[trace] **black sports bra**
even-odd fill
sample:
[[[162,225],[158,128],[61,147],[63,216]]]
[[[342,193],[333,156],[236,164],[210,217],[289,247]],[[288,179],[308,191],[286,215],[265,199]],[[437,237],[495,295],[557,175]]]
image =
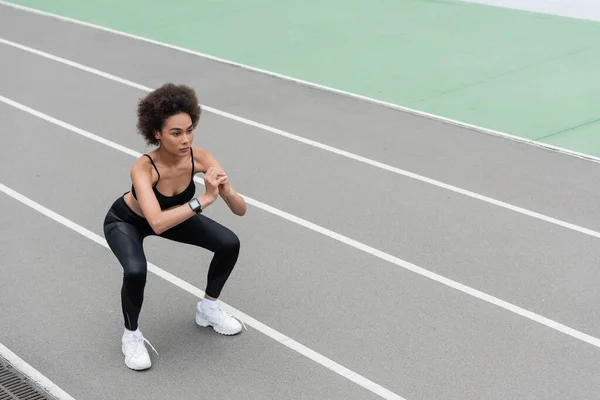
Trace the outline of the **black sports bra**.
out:
[[[145,154],[143,155],[149,158],[152,164],[158,175],[158,180],[153,186],[153,191],[159,203],[162,211],[163,210],[176,206],[181,205],[186,203],[193,198],[196,189],[193,178],[194,174],[194,159],[192,150],[190,149],[192,160],[192,172],[191,179],[190,183],[186,189],[182,192],[173,196],[166,196],[160,193],[156,188],[157,183],[160,179],[160,174],[157,168],[152,159],[149,155]],[[137,200],[135,189],[132,183],[132,187],[131,191],[133,196]]]

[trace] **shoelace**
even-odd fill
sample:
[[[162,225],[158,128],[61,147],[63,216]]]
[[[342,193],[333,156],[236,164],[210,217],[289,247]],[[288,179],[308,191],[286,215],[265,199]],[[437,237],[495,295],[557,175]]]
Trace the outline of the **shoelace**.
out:
[[[232,312],[231,313],[227,312],[224,312],[224,313],[233,317],[237,319],[242,325],[245,331],[246,330],[247,332],[247,329],[243,321],[239,316]]]
[[[157,355],[159,355],[158,353],[152,344],[144,337],[143,336],[143,341],[145,341],[149,346],[150,344],[150,346]]]
[[[157,351],[154,347],[145,337],[141,336],[135,338],[136,352],[140,351],[142,348],[140,345],[140,343],[146,342],[152,349],[157,355],[159,355]]]
[[[215,311],[223,314],[227,316],[232,317],[238,320],[242,325],[245,331],[246,330],[247,332],[247,328],[242,319],[236,314],[232,311],[225,311],[219,306],[218,305]]]

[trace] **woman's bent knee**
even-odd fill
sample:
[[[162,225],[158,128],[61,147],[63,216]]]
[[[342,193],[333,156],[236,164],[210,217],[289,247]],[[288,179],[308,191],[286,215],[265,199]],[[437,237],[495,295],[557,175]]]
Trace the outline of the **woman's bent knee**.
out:
[[[233,254],[237,255],[239,253],[241,245],[239,238],[235,233],[232,232],[222,240],[221,245],[219,251],[224,253]]]
[[[129,282],[134,283],[132,282],[139,283],[145,283],[147,275],[147,267],[145,263],[137,262],[129,263],[124,269],[124,279]]]

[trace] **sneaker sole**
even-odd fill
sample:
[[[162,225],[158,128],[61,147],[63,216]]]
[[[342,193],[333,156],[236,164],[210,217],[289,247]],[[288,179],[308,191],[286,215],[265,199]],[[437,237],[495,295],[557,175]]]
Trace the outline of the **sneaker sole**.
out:
[[[148,369],[151,367],[151,363],[146,366],[134,366],[127,361],[127,359],[125,359],[125,365],[129,368],[136,371],[140,371]],[[125,355],[125,354],[122,350],[123,355]]]
[[[135,367],[131,365],[126,361],[125,362],[126,366],[132,370],[136,371],[140,371],[148,369],[152,366],[150,365],[146,367]]]
[[[212,325],[210,322],[196,315],[196,320],[195,318],[197,325],[198,325],[202,327],[207,327],[211,326],[215,332],[216,332],[223,335],[229,336],[233,336],[239,334],[241,331],[241,329],[237,331],[232,332],[230,331],[226,331],[222,329],[217,326]]]

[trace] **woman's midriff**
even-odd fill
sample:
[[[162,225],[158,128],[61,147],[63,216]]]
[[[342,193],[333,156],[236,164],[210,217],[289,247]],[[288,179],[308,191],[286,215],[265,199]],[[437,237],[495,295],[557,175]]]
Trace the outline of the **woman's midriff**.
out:
[[[126,192],[128,193],[124,194],[124,199],[125,203],[130,209],[132,211],[139,216],[143,218],[145,218],[145,217],[138,202],[134,199],[131,192]]]

